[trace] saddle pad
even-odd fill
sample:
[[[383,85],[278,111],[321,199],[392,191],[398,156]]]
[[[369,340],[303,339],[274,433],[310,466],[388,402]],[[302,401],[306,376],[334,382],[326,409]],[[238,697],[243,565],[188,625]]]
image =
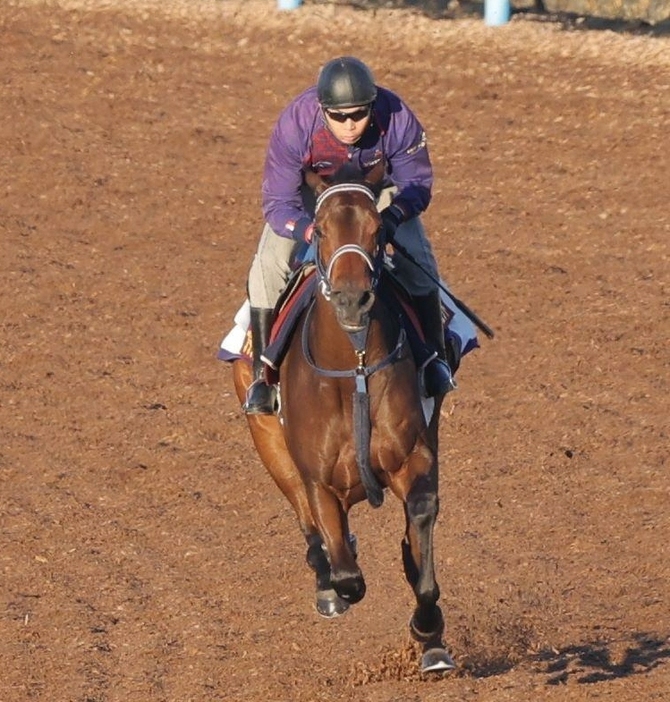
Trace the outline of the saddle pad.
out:
[[[271,330],[270,341],[261,357],[267,365],[275,371],[277,371],[286,351],[296,325],[301,315],[307,307],[314,296],[317,284],[315,270],[313,266],[304,271],[299,280],[295,282],[289,294],[283,296],[278,305],[274,322]]]
[[[284,339],[284,344],[290,337],[290,333],[282,331],[283,324],[289,324],[291,330],[305,305],[300,301],[304,299],[308,301],[313,294],[316,285],[314,263],[307,262],[292,275],[275,308],[274,318],[270,341],[272,345],[276,343],[281,344],[280,339]],[[227,362],[232,362],[241,358],[252,359],[252,352],[250,322],[250,304],[247,298],[234,316],[234,326],[221,342],[217,355],[218,359]],[[273,350],[271,356],[279,355],[278,350]],[[296,309],[302,305],[301,310]]]
[[[277,307],[277,318],[271,334],[271,343],[264,355],[275,373],[285,352],[285,347],[301,313],[307,306],[316,289],[316,278],[313,267],[305,267],[291,282]],[[249,302],[246,300],[235,315],[233,328],[222,340],[217,357],[220,361],[231,362],[241,358],[251,358],[251,346],[249,326]],[[460,344],[462,356],[479,347],[475,327],[465,314],[458,309],[445,292],[441,294],[445,319],[445,333],[447,337],[455,337]],[[383,287],[394,288],[394,292],[387,291],[384,296],[386,300],[394,300],[393,306],[395,310],[403,319],[414,353],[424,346],[424,339],[414,311],[411,307],[408,297],[398,291],[394,282],[389,282]]]

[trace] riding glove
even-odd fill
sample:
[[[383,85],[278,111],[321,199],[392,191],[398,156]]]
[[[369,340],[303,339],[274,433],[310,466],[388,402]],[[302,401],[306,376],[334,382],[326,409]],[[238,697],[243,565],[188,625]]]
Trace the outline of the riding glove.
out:
[[[392,204],[380,212],[385,239],[387,243],[392,243],[398,226],[404,221],[404,213],[400,207]]]

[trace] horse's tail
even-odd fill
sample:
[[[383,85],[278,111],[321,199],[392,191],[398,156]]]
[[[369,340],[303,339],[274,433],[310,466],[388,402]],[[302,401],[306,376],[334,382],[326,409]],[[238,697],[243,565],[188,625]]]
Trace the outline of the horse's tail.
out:
[[[365,490],[367,498],[372,507],[380,507],[383,503],[384,497],[383,488],[371,469],[370,460],[370,446],[371,428],[369,404],[369,395],[365,392],[355,391],[352,396],[353,404],[353,412],[356,454],[356,459],[362,484]]]

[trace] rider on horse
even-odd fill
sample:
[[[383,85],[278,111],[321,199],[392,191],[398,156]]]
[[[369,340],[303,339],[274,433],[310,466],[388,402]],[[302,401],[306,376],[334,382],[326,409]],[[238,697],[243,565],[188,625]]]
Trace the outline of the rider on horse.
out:
[[[262,354],[269,341],[274,306],[292,271],[291,262],[297,250],[311,241],[313,233],[314,203],[303,174],[307,169],[328,177],[346,164],[354,166],[364,175],[383,159],[387,165],[387,177],[378,204],[387,242],[394,243],[409,256],[393,256],[395,274],[411,296],[428,344],[437,355],[425,369],[425,385],[428,396],[442,395],[453,387],[452,378],[460,359],[460,345],[445,343],[437,264],[419,216],[430,203],[433,174],[423,127],[405,103],[390,90],[376,85],[368,67],[355,57],[340,57],[327,62],[319,74],[317,84],[296,97],[282,112],[273,130],[266,157],[262,188],[262,205],[266,222],[249,272],[248,293],[250,303],[254,381],[249,388],[244,406],[246,414],[272,414],[275,410],[275,389],[266,383]]]

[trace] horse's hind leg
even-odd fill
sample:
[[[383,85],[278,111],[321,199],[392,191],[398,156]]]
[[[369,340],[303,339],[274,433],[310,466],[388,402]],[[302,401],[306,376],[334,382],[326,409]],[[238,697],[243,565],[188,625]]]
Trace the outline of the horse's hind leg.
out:
[[[440,593],[435,575],[433,553],[433,533],[439,507],[438,493],[429,486],[429,478],[415,482],[407,497],[405,504],[406,530],[402,545],[403,563],[406,577],[414,592],[417,604],[410,623],[412,637],[423,645],[422,668],[423,672],[451,670],[456,666],[445,648],[442,638],[444,627],[444,619],[440,608],[437,603]]]

